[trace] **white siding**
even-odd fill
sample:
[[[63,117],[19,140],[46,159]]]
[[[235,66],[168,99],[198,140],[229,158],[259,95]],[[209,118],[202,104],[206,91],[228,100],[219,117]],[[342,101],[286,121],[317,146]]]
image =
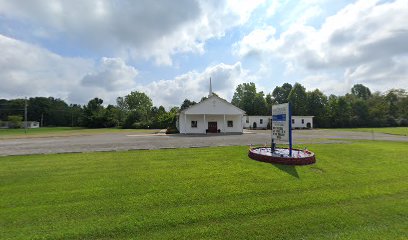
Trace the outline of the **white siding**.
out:
[[[270,121],[270,116],[243,116],[243,120],[244,128],[253,128],[253,123],[256,122],[257,129],[263,129],[267,128],[268,121]],[[308,128],[308,123],[310,123],[310,128],[313,128],[313,116],[292,116],[292,128]],[[263,123],[261,125],[260,120],[263,119]],[[302,120],[303,118],[303,122],[302,124]]]
[[[206,114],[189,114],[181,113],[179,116],[179,129],[180,133],[189,134],[206,134],[206,130],[208,129],[208,122],[217,122],[217,129],[219,129],[221,133],[242,133],[243,129],[241,120],[243,115],[225,115],[225,122],[224,119],[224,115]],[[191,121],[197,121],[197,127],[191,127]],[[228,127],[228,121],[233,121],[233,127]]]
[[[255,121],[256,125],[256,128],[260,129],[267,128],[268,122],[269,120],[270,122],[270,116],[244,116],[243,118],[244,128],[253,128],[254,124]],[[262,122],[261,124],[261,120],[262,118]]]
[[[292,116],[292,128],[308,128],[308,123],[310,124],[310,128],[313,128],[313,116]],[[302,121],[303,119],[303,123]]]

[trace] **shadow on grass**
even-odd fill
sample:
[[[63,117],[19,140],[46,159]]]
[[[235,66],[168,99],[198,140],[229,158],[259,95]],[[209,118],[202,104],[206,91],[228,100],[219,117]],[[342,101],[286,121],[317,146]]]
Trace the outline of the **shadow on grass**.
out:
[[[272,163],[271,165],[272,165],[280,170],[285,172],[292,176],[298,178],[299,180],[299,176],[298,173],[296,169],[296,166],[290,165],[285,165]]]

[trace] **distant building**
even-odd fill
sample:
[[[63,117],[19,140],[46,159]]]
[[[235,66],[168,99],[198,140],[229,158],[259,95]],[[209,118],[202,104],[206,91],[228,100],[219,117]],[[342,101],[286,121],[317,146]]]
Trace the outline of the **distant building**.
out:
[[[243,116],[243,122],[244,128],[249,129],[266,129],[269,127],[267,123],[271,121],[271,116]],[[315,116],[292,116],[292,129],[313,129],[313,117]]]
[[[315,116],[292,116],[292,129],[298,129],[296,128],[303,129],[313,129],[313,117]]]
[[[266,129],[268,126],[268,121],[270,121],[271,117],[269,116],[244,116],[243,119],[244,128],[249,129]]]
[[[0,128],[13,128],[15,127],[12,122],[6,121],[0,121]],[[27,121],[27,128],[39,128],[40,126],[39,122],[37,121]],[[19,126],[20,128],[24,128],[25,121],[21,121]]]

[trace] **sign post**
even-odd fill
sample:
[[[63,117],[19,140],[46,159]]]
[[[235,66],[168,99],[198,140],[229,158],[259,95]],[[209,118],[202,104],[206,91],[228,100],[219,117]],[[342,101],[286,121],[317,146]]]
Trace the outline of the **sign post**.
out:
[[[275,150],[275,144],[274,139],[286,141],[290,142],[289,143],[289,155],[292,156],[292,143],[291,120],[291,115],[290,106],[289,102],[284,104],[274,105],[272,107],[272,120],[271,124],[272,132],[272,142],[271,151],[274,152]]]
[[[289,156],[292,157],[292,119],[291,106],[289,102],[288,104],[289,120]]]

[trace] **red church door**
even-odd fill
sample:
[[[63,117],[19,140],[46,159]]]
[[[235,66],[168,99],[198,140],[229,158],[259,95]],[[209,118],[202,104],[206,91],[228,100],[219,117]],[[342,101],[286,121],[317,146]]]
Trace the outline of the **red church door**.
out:
[[[208,132],[211,133],[217,133],[217,128],[218,130],[217,126],[217,122],[208,122]]]

